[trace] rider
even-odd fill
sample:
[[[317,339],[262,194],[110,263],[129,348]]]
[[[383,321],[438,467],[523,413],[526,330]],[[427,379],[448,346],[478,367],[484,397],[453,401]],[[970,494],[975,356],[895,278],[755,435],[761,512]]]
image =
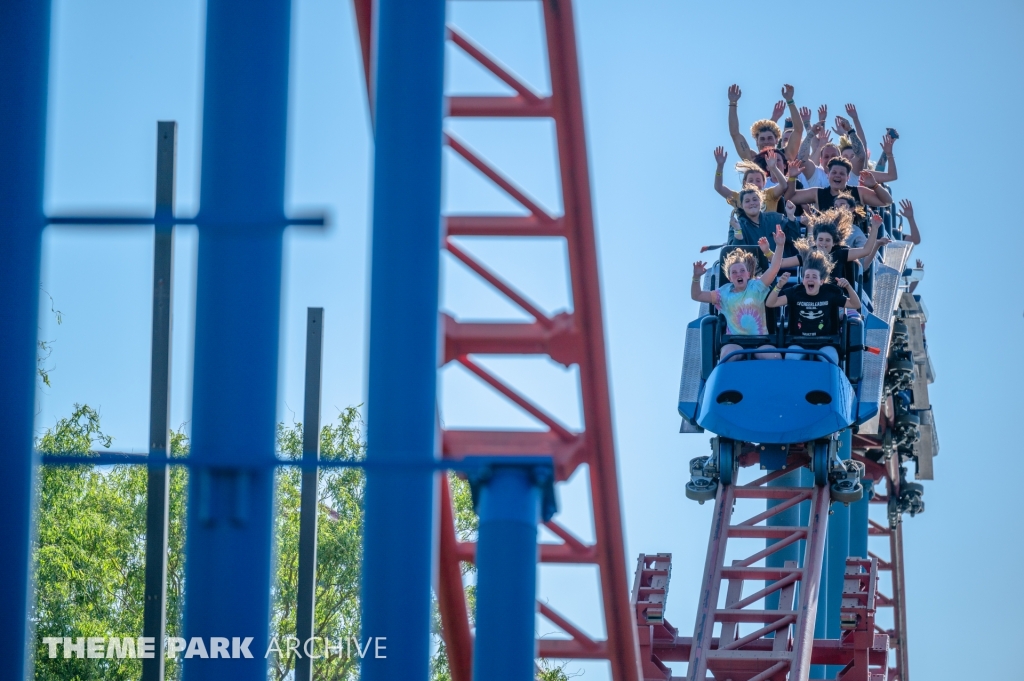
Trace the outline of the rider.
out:
[[[774,308],[786,305],[789,313],[788,333],[797,340],[790,349],[804,349],[800,342],[800,338],[816,338],[839,335],[838,312],[839,308],[860,309],[861,303],[854,288],[846,279],[838,278],[835,284],[826,283],[833,264],[821,251],[810,251],[804,259],[802,285],[787,289],[785,295],[779,295],[789,279],[789,273],[783,274],[778,283],[770,292],[765,301],[765,306]],[[838,349],[832,345],[826,345],[818,349],[838,364]],[[789,353],[787,359],[805,359],[803,353]]]
[[[727,255],[723,264],[730,282],[713,291],[702,291],[700,281],[706,270],[706,262],[694,262],[691,288],[691,299],[716,306],[725,317],[729,336],[768,336],[765,307],[765,297],[780,268],[786,236],[780,227],[776,226],[773,236],[776,246],[769,268],[760,278],[753,278],[758,268],[754,256],[745,250],[737,249]],[[722,346],[720,358],[725,358],[729,353],[743,349],[739,344],[729,343]],[[781,359],[777,353],[756,353],[758,359]],[[772,344],[761,345],[758,349],[776,349]]]

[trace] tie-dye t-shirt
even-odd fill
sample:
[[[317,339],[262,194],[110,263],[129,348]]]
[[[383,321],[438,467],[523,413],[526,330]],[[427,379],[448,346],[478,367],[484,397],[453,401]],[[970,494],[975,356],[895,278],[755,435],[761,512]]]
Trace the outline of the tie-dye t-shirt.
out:
[[[733,285],[729,283],[715,291],[715,303],[727,321],[727,334],[732,335],[768,335],[765,317],[765,307],[764,302],[770,289],[758,279],[753,279],[747,283],[746,288],[741,292],[733,292]]]

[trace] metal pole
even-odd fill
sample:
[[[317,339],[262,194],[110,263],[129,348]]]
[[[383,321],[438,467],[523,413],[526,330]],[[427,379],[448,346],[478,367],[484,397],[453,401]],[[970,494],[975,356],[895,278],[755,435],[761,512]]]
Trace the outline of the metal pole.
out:
[[[158,122],[153,292],[150,410],[150,456],[166,456],[169,450],[170,376],[173,275],[173,228],[177,126],[175,122]],[[143,636],[153,638],[157,651],[162,651],[166,627],[166,586],[168,539],[169,485],[169,467],[165,465],[149,465],[147,481],[146,548],[143,627]],[[142,658],[142,681],[164,681],[164,654],[156,654],[152,658]]]
[[[296,634],[303,652],[296,659],[294,681],[312,681],[312,660],[305,652],[305,644],[314,634],[315,597],[317,552],[318,468],[304,468],[302,472],[298,569],[298,588],[296,614]],[[320,308],[307,308],[307,319],[303,429],[303,463],[315,464],[319,457],[324,309]]]
[[[826,623],[828,616],[827,599],[822,596],[827,593],[828,575],[826,569],[821,569],[818,590],[819,596],[814,627],[814,638],[819,639],[825,638],[826,632]],[[801,486],[810,487],[814,486],[814,473],[804,466],[801,470]],[[811,508],[811,501],[800,504],[800,521],[802,525],[808,525]],[[810,665],[810,678],[821,679],[825,678],[826,665]],[[823,564],[828,565],[828,549],[827,541],[824,549]],[[804,542],[800,542],[801,549],[801,567],[803,567],[803,556],[805,552]],[[802,584],[798,584],[797,594],[799,595]]]
[[[265,681],[267,673],[268,626],[270,602],[282,240],[283,230],[291,6],[288,0],[207,0],[202,165],[196,308],[192,457],[187,535],[185,637],[230,637],[230,659],[193,657],[184,659],[185,681]]]
[[[482,481],[479,493],[479,535],[476,557],[478,570],[477,589],[477,624],[472,679],[501,679],[509,681],[532,681],[535,674],[536,643],[535,634],[536,602],[536,576],[539,553],[537,543],[537,527],[540,517],[540,491],[532,478],[530,470],[522,467],[496,467],[488,480]]]
[[[395,680],[426,681],[429,673],[431,614],[430,594],[437,507],[434,474],[425,465],[437,458],[436,379],[438,360],[438,304],[445,9],[444,0],[380,0],[377,9],[374,80],[375,148],[367,433],[367,460],[375,464],[394,464],[388,468],[372,467],[366,473],[361,635],[386,645],[380,656],[364,656],[360,677],[365,681]]]
[[[828,524],[828,555],[827,564],[828,580],[825,598],[827,603],[828,617],[826,621],[826,637],[830,639],[839,639],[842,632],[839,614],[842,602],[842,594],[845,578],[846,560],[849,556],[850,540],[850,508],[846,504],[832,502]],[[840,434],[838,455],[841,460],[848,460],[851,456],[852,432],[848,428]],[[828,676],[836,673],[842,668],[831,664],[827,669]]]
[[[890,559],[893,577],[893,595],[895,627],[898,633],[896,662],[896,666],[900,681],[910,681],[909,672],[909,658],[907,624],[905,580],[902,532],[903,526],[901,521],[890,533]]]
[[[41,237],[44,226],[43,199],[47,109],[50,6],[49,1],[0,3],[0,205],[0,366],[0,434],[3,483],[0,505],[4,528],[0,535],[0,646],[0,679],[21,679],[28,677],[31,584],[30,565],[36,458],[32,433],[34,429]]]

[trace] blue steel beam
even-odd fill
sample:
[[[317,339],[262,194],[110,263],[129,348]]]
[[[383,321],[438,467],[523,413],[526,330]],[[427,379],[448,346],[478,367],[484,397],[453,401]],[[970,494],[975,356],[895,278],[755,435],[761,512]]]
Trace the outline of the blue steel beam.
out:
[[[849,550],[850,556],[868,558],[869,516],[869,509],[870,501],[873,491],[873,481],[863,479],[864,497],[850,506],[850,539]]]
[[[28,678],[30,566],[35,465],[33,436],[40,271],[41,236],[44,226],[43,199],[47,109],[50,3],[46,0],[27,2],[0,2],[0,245],[0,400],[0,436],[4,482],[0,503],[0,517],[5,525],[0,535],[0,669],[0,679]]]
[[[436,511],[434,473],[421,467],[437,458],[436,376],[438,363],[438,309],[445,4],[444,0],[379,0],[376,17],[376,59],[370,91],[374,93],[375,148],[367,426],[367,461],[362,588],[362,637],[386,637],[386,658],[367,656],[362,663],[363,681],[424,681],[428,678],[431,617],[430,596]],[[390,463],[394,467],[380,468],[375,463]]]
[[[527,467],[497,467],[479,487],[479,534],[476,557],[477,573],[477,631],[474,648],[472,678],[477,679],[503,679],[507,681],[531,681],[534,677],[536,650],[535,627],[536,609],[536,578],[538,557],[537,530],[541,509],[541,491]]]
[[[765,566],[782,568],[787,560],[802,563],[803,553],[801,549],[804,542],[796,542],[769,555],[765,560]],[[769,517],[766,524],[770,526],[798,526],[801,520],[801,506],[806,505],[809,513],[810,501],[797,505]],[[767,487],[800,487],[802,482],[801,467],[767,483]],[[766,597],[765,609],[778,609],[781,595],[778,590]],[[769,499],[766,505],[767,509],[771,509],[785,500]],[[780,539],[766,539],[766,548],[776,544]],[[766,587],[774,582],[768,581]]]
[[[827,604],[826,637],[830,639],[838,639],[841,635],[840,609],[842,604],[842,593],[845,579],[846,561],[850,554],[850,506],[837,502],[833,502],[830,511],[827,540],[828,548],[826,564],[828,576],[827,586],[823,591],[824,599]],[[852,432],[849,428],[840,433],[838,455],[841,460],[851,459]],[[830,666],[827,673],[833,675],[842,668],[838,666]]]
[[[201,197],[196,310],[193,422],[186,564],[185,636],[253,638],[248,659],[240,649],[237,660],[186,658],[184,668],[185,681],[265,681],[271,574],[271,553],[277,378],[291,8],[288,0],[211,0],[207,1]]]

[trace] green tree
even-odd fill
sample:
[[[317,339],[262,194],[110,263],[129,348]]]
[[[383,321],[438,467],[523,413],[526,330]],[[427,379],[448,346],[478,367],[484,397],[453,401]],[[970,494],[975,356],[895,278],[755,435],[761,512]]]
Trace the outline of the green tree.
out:
[[[359,636],[359,596],[362,547],[363,497],[366,476],[361,468],[324,468],[319,472],[318,491],[317,574],[315,595],[314,636],[330,638],[334,642]],[[295,606],[297,599],[301,480],[301,468],[285,466],[278,469],[275,526],[277,546],[276,578],[272,596],[271,637],[277,637],[283,651],[286,637],[295,635]],[[358,461],[365,457],[358,408],[351,407],[342,411],[335,423],[325,426],[320,432],[320,459]],[[345,681],[358,678],[358,657],[333,655],[314,663],[314,680]],[[296,423],[289,427],[278,425],[278,448],[282,458],[296,460],[302,457],[302,424]],[[270,656],[270,678],[279,681],[285,680],[295,667],[294,653]]]
[[[139,678],[142,663],[135,659],[49,658],[49,648],[42,643],[43,637],[141,636],[145,562],[146,466],[43,466],[39,479],[38,539],[35,550],[37,569],[35,596],[36,659],[35,678],[39,681],[125,681]],[[182,570],[186,484],[186,471],[172,466],[170,485],[168,592],[168,635],[178,635],[183,591]],[[113,438],[102,431],[99,414],[88,405],[75,405],[72,414],[47,429],[36,445],[41,452],[86,454],[98,447],[110,447]],[[171,434],[172,456],[184,456],[188,450],[188,439],[181,433]],[[169,660],[168,678],[177,678],[177,667]]]
[[[43,466],[39,481],[39,520],[35,605],[36,645],[36,681],[125,681],[139,678],[142,663],[136,659],[50,658],[42,637],[141,636],[145,563],[146,467],[137,465],[109,466]],[[359,638],[359,594],[365,476],[362,468],[324,468],[319,473],[316,602],[313,634],[333,639]],[[276,558],[269,634],[281,641],[295,634],[301,472],[298,467],[286,466],[278,468],[275,523]],[[172,465],[168,541],[168,636],[181,636],[184,593],[184,552],[188,471],[185,467]],[[88,405],[75,405],[72,414],[45,431],[36,446],[44,454],[84,454],[112,445],[113,438],[102,431],[99,414]],[[320,431],[321,460],[360,461],[366,455],[358,408],[350,407]],[[457,535],[463,541],[476,540],[477,525],[468,483],[450,474]],[[316,681],[355,681],[358,677],[358,657],[333,655],[313,665]],[[278,425],[278,452],[283,459],[301,459],[302,424]],[[431,663],[433,681],[451,681],[439,615],[435,606],[434,654]],[[293,655],[270,656],[268,678],[272,681],[285,681],[294,667]],[[471,621],[475,610],[475,565],[462,563]],[[564,667],[539,661],[539,681],[566,681]],[[171,436],[171,456],[187,456],[189,449],[188,437],[178,431]],[[180,678],[180,661],[167,660],[167,680]]]

